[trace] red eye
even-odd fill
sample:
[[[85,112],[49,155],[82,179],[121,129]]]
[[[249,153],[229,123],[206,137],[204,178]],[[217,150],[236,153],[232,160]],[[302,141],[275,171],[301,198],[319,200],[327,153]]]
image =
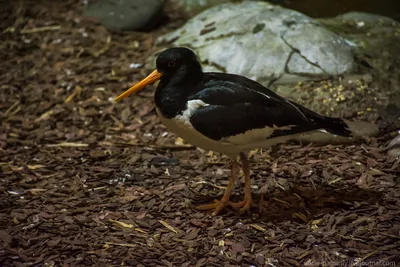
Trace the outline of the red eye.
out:
[[[176,62],[175,64],[175,61],[172,61],[172,60],[168,62],[168,67],[172,67],[171,68],[175,66]]]

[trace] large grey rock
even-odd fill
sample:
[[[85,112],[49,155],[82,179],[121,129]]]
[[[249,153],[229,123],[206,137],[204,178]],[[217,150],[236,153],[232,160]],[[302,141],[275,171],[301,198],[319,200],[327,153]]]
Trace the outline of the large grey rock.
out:
[[[187,46],[197,52],[206,71],[220,71],[243,75],[258,81],[266,85],[273,81],[277,83],[289,83],[340,74],[352,71],[355,65],[351,46],[346,43],[344,39],[328,30],[314,19],[295,11],[266,3],[246,1],[239,4],[224,4],[208,9],[188,21],[182,28],[161,37],[157,40],[156,45],[161,50],[170,46]],[[149,62],[154,62],[154,57]]]
[[[188,16],[192,16],[201,12],[208,8],[219,5],[224,3],[235,2],[232,0],[171,0],[173,4],[182,10]]]
[[[89,2],[84,11],[85,16],[100,22],[110,29],[117,30],[149,30],[155,26],[159,21],[161,17],[164,3],[164,0],[97,0]]]
[[[373,27],[385,25],[392,25],[392,26],[397,24],[399,23],[390,18],[381,15],[365,13],[366,12],[350,12],[343,14],[339,15],[335,18],[336,22],[337,20],[341,20],[343,24],[343,22],[351,22],[356,23],[359,28],[366,26],[369,27]]]

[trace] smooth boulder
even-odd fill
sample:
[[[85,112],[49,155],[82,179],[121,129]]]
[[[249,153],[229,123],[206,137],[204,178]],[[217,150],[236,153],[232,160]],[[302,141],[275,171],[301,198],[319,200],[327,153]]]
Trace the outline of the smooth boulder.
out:
[[[341,37],[328,30],[317,21],[305,15],[295,11],[263,2],[246,1],[238,4],[232,3],[224,4],[208,9],[191,19],[181,28],[158,38],[155,46],[161,50],[173,46],[187,46],[197,52],[206,71],[216,71],[227,72],[242,75],[258,81],[266,85],[273,81],[277,83],[290,83],[341,74],[351,72],[355,65],[353,58],[352,47]]]
[[[85,16],[101,23],[110,29],[115,30],[125,30],[142,31],[149,30],[156,26],[162,17],[164,2],[163,0],[146,0],[145,3],[141,0],[117,0],[113,1],[107,0],[96,0],[86,5],[84,12]]]

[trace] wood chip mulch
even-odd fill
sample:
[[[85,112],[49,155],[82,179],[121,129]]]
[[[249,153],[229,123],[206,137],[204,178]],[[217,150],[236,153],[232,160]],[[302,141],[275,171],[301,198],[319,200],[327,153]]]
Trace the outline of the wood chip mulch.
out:
[[[277,149],[251,152],[254,205],[249,214],[239,214],[236,210],[228,209],[217,216],[195,210],[192,206],[221,197],[229,176],[229,161],[225,156],[198,150],[184,143],[161,125],[156,116],[153,104],[153,87],[118,104],[113,103],[112,98],[147,74],[143,68],[128,68],[132,64],[144,64],[157,35],[175,28],[183,22],[169,5],[168,11],[172,20],[165,26],[151,33],[111,33],[99,25],[86,21],[81,17],[82,1],[15,1],[20,3],[14,7],[16,20],[1,33],[0,112],[0,266],[385,266],[397,266],[400,261],[400,168],[388,159],[384,148],[392,137],[388,134],[350,145],[316,147],[286,144]],[[241,200],[243,193],[241,184],[235,188],[233,200]]]

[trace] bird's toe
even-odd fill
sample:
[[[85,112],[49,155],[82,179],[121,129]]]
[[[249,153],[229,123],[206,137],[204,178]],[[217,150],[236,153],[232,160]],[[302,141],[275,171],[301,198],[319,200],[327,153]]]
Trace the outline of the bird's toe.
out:
[[[251,197],[244,197],[246,198],[243,201],[239,202],[230,202],[229,205],[234,208],[236,209],[240,209],[240,213],[241,211],[242,213],[248,211],[250,209],[252,201]]]
[[[214,200],[214,203],[205,204],[199,205],[196,207],[196,209],[201,210],[213,210],[212,215],[216,215],[221,211],[227,206],[230,204],[230,201],[218,200]]]

